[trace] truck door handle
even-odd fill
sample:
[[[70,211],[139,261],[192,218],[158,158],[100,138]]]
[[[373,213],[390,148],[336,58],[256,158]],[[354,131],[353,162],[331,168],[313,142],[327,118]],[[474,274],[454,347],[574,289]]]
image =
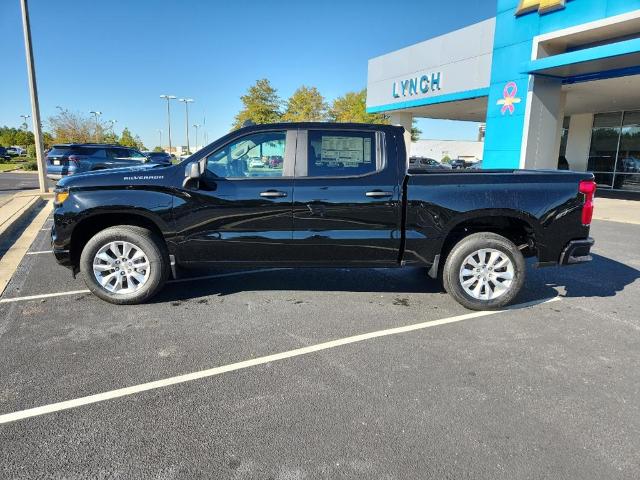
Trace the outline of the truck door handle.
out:
[[[260,193],[260,196],[264,198],[282,198],[287,196],[287,193],[285,192],[273,190],[269,190]]]
[[[393,192],[389,192],[385,191],[375,190],[376,191],[372,191],[366,192],[366,196],[372,198],[380,198],[391,197],[393,196]]]

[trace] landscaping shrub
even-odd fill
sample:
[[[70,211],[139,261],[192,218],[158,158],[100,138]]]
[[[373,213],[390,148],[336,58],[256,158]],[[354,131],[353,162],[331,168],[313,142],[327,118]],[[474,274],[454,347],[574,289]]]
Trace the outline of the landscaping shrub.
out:
[[[23,170],[30,171],[36,171],[37,169],[37,162],[34,160],[29,160],[31,161],[24,162],[21,167]]]

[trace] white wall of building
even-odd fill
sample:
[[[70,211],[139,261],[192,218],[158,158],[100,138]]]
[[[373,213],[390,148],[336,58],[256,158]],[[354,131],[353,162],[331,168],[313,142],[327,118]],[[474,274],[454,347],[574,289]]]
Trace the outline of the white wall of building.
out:
[[[586,171],[588,162],[594,116],[592,113],[571,115],[567,139],[566,156],[570,169],[578,171]]]
[[[411,156],[426,157],[441,161],[443,157],[448,156],[452,159],[463,158],[473,160],[481,160],[483,154],[484,142],[478,141],[437,140],[421,140],[411,143]]]
[[[403,103],[409,101],[419,102],[426,99],[435,99],[440,96],[489,87],[496,18],[492,18],[461,29],[369,60],[368,64],[367,107],[390,106],[397,104],[402,108],[406,107]],[[430,78],[432,74],[439,76],[440,81],[437,88],[423,92],[419,88],[414,92],[401,88],[402,82],[420,78],[424,75]]]
[[[532,80],[528,96],[523,133],[520,164],[520,168],[537,169],[557,169],[566,99],[566,93],[562,91],[562,84],[561,80],[537,77]]]

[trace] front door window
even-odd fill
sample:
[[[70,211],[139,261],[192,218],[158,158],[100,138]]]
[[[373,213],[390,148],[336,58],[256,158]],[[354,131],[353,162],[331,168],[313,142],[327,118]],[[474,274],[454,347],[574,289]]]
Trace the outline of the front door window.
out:
[[[273,132],[263,132],[245,136],[227,145],[214,153],[207,158],[207,170],[218,178],[249,178],[282,177],[284,170],[284,163],[286,144],[286,131],[275,131]]]

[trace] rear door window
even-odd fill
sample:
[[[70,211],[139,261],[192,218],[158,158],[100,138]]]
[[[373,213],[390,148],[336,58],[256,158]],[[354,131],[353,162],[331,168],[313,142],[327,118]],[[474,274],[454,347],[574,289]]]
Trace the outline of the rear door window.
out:
[[[48,154],[48,156],[55,157],[67,156],[72,154],[72,149],[69,147],[53,147]]]
[[[76,150],[79,152],[74,154],[89,156],[96,158],[103,158],[107,156],[105,148],[85,147],[81,147]]]
[[[376,154],[376,132],[337,131],[333,130],[324,131],[320,130],[308,130],[308,171],[307,176],[312,177],[341,176],[358,176],[372,173],[380,169],[380,161]]]
[[[132,160],[136,161],[143,162],[147,161],[147,157],[137,150],[133,149],[129,149],[129,158]]]

